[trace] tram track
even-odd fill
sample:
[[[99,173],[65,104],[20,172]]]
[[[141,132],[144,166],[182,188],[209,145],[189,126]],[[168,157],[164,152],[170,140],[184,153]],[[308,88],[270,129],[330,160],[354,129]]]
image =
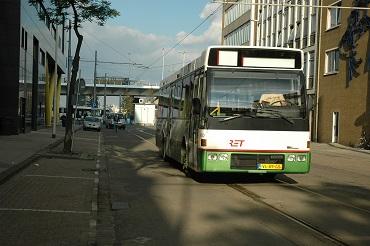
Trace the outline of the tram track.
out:
[[[301,186],[299,185],[291,184],[283,180],[279,179],[275,179],[277,182],[284,185],[284,187],[289,187],[289,188],[298,190],[302,191],[315,195],[320,196],[320,197],[325,199],[331,201],[341,204],[341,205],[351,209],[357,210],[359,211],[370,215],[370,210],[359,207],[349,203],[344,202],[334,198],[327,195],[322,194],[318,192],[312,190],[306,187]]]
[[[340,245],[344,246],[349,245],[340,239],[329,233],[324,231],[318,227],[308,222],[290,214],[266,202],[257,194],[253,192],[238,184],[227,184],[227,186],[254,200],[257,203],[262,205],[268,209],[276,213],[277,213],[295,223],[309,230],[324,239],[328,241],[329,241],[335,245]]]
[[[240,184],[225,184],[230,188],[252,199],[256,203],[261,205],[267,209],[275,213],[309,231],[316,237],[333,245],[351,245],[346,242],[322,228],[311,223],[304,219],[300,218],[285,211],[265,201],[264,198]],[[370,214],[370,210],[348,203],[310,189],[306,187],[299,185],[290,183],[281,179],[277,178],[275,185],[279,186],[283,186],[288,188],[297,190],[301,192],[309,193],[311,195],[315,195],[327,200],[341,205],[352,210],[363,213]],[[153,134],[142,131],[143,130],[131,129],[135,131],[134,135],[137,137],[141,134],[140,138],[150,142],[154,140],[150,139],[147,138],[153,136]]]

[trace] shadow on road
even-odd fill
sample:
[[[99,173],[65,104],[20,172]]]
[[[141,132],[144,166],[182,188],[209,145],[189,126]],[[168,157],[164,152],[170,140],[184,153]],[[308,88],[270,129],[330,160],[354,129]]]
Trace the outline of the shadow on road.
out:
[[[281,192],[281,196],[289,196],[289,199],[280,198],[273,201],[271,197],[260,197],[280,206],[289,213],[342,240],[348,244],[369,244],[368,230],[370,226],[370,190],[362,187],[357,187],[347,184],[323,182],[321,186],[313,188],[314,192],[336,198],[332,200],[313,193],[290,189],[289,184],[294,186],[297,182],[286,175],[278,175],[278,179],[288,183],[288,185],[277,185],[278,181],[258,175],[234,174],[216,174],[194,175],[192,179],[186,177],[178,163],[172,161],[164,162],[159,158],[156,148],[143,140],[134,137],[128,132],[122,131],[116,136],[108,134],[105,139],[106,155],[110,180],[111,202],[127,203],[127,208],[113,211],[115,238],[115,245],[136,245],[140,244],[155,245],[273,245],[282,244],[286,245],[303,244],[327,245],[330,243],[299,224],[283,216],[222,185],[225,184],[236,184],[248,185],[260,184],[277,188]],[[363,211],[338,203],[335,199],[345,203],[363,204]],[[283,203],[290,199],[291,203]]]

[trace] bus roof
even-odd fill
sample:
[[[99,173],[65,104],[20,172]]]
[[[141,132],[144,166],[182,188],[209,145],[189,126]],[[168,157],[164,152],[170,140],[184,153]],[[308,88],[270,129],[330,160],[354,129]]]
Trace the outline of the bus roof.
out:
[[[301,50],[293,48],[268,47],[254,46],[232,46],[219,45],[215,46],[209,46],[206,50],[202,52],[201,56],[192,61],[176,72],[167,77],[159,83],[163,86],[199,69],[207,70],[209,67],[224,69],[236,68],[243,69],[252,69],[271,70],[292,70],[303,71],[303,53]]]

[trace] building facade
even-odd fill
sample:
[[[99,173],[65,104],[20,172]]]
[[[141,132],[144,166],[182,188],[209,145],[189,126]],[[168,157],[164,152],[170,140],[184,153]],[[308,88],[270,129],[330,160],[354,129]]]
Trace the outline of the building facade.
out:
[[[228,3],[224,3],[223,20],[223,44],[228,45],[249,45],[273,47],[286,47],[302,49],[304,53],[304,70],[306,77],[306,85],[308,94],[314,97],[316,95],[318,40],[319,17],[320,9],[313,7],[319,4],[319,0],[239,0],[236,4]],[[315,117],[316,113],[313,109],[310,113],[310,124],[311,130],[316,128],[316,124]],[[231,43],[227,40],[232,36],[236,36]],[[312,139],[315,139],[315,131],[312,131]],[[248,42],[240,42],[245,40],[246,38]],[[242,28],[247,25],[249,28]]]
[[[8,135],[28,132],[31,130],[36,130],[42,126],[51,126],[53,105],[53,100],[54,88],[59,92],[61,87],[62,74],[66,72],[65,30],[64,26],[57,27],[52,23],[44,5],[40,3],[35,6],[29,4],[28,0],[1,0],[0,5],[3,12],[0,18],[0,72],[2,76],[0,83],[0,134],[4,134]],[[57,41],[57,60],[58,68],[55,72],[55,51]],[[58,82],[56,86],[54,81],[56,76]],[[43,19],[39,18],[39,13],[42,13]]]
[[[369,138],[370,112],[370,88],[369,65],[368,55],[370,44],[370,39],[369,32],[365,27],[365,31],[360,37],[356,33],[356,28],[360,27],[362,18],[366,17],[366,12],[355,10],[335,8],[338,6],[351,6],[352,2],[333,0],[324,0],[322,5],[334,7],[324,9],[322,13],[322,28],[320,38],[320,59],[318,86],[318,99],[317,103],[318,109],[318,141],[323,142],[334,142],[349,146],[359,146],[365,133]],[[355,62],[348,59],[350,55],[348,48],[342,45],[341,41],[346,33],[354,37],[355,45],[356,59],[363,60],[356,65]],[[356,17],[354,20],[349,16]],[[349,41],[352,39],[343,39]]]
[[[304,53],[304,72],[306,76],[306,83],[307,93],[312,97],[316,97],[316,91],[318,63],[318,33],[320,21],[320,8],[316,8],[319,4],[318,0],[257,0],[258,21],[256,39],[256,46],[285,47],[301,49]],[[310,112],[310,120],[311,138],[316,140],[316,134],[314,130],[317,124],[315,116],[316,114],[316,108]]]
[[[223,5],[222,31],[222,44],[227,45],[247,45],[254,46],[256,38],[255,39],[256,31],[256,18],[257,14],[256,10],[256,6],[252,4],[256,0],[239,0],[237,4],[227,3]]]

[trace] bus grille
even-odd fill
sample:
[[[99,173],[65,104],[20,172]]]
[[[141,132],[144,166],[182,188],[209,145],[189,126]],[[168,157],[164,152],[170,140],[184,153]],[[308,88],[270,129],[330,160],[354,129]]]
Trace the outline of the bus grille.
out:
[[[274,155],[264,154],[231,154],[231,169],[240,169],[257,170],[257,163],[281,164],[284,164],[284,159],[285,161],[284,155],[280,155],[272,154]]]

